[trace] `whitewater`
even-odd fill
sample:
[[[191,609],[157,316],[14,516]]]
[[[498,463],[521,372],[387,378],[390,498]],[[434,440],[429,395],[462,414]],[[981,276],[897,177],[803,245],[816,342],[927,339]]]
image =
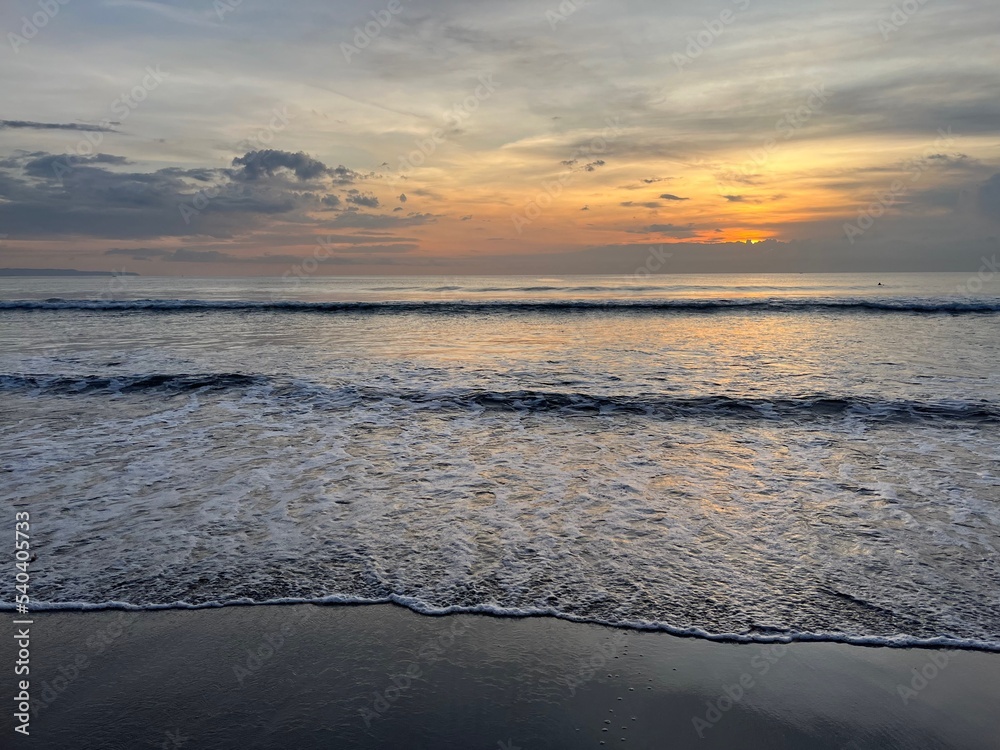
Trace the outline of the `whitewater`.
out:
[[[0,452],[4,499],[31,508],[34,534],[33,595],[41,608],[164,608],[313,601],[332,603],[394,602],[431,615],[462,611],[509,615],[542,615],[727,640],[828,640],[887,645],[947,645],[1000,651],[1000,334],[997,290],[961,295],[962,275],[798,276],[347,279],[280,280],[117,279],[113,289],[102,279],[4,279],[0,285],[0,391],[5,440]]]

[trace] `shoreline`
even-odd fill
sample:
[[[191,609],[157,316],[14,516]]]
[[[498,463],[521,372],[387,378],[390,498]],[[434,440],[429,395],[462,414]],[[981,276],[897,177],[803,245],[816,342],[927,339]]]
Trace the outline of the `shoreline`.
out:
[[[422,617],[480,616],[504,620],[547,618],[580,625],[604,627],[617,630],[656,633],[684,639],[690,638],[714,643],[738,645],[766,644],[829,643],[864,648],[910,649],[964,651],[987,653],[1000,653],[1000,641],[983,641],[945,636],[922,638],[907,635],[893,636],[861,636],[833,633],[776,632],[772,634],[714,633],[695,628],[682,628],[662,623],[640,622],[614,623],[571,615],[553,610],[512,611],[495,609],[487,605],[470,607],[452,606],[436,609],[395,596],[382,600],[355,600],[336,596],[314,599],[288,598],[260,601],[245,599],[196,603],[180,602],[139,605],[126,602],[87,603],[83,602],[51,603],[32,602],[32,614],[56,614],[60,613],[201,611],[234,608],[305,606],[330,607],[396,607]],[[0,613],[14,614],[15,606],[0,602]]]
[[[359,747],[462,747],[628,747],[808,747],[848,750],[870,747],[993,747],[1000,732],[1000,654],[962,649],[863,647],[828,642],[728,643],[537,616],[501,617],[480,614],[422,615],[396,604],[221,606],[194,609],[33,611],[31,697],[36,702],[30,737],[17,740],[40,747]],[[15,688],[12,674],[2,690]]]

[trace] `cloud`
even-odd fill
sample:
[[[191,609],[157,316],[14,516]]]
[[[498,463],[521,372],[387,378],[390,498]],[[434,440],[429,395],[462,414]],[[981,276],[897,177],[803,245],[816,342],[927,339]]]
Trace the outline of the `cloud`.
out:
[[[653,224],[638,229],[626,230],[630,233],[639,234],[655,234],[666,235],[676,237],[689,237],[693,235],[694,231],[691,225],[685,226],[681,226],[667,223],[669,224]]]
[[[925,157],[929,160],[935,162],[937,166],[960,167],[970,166],[970,161],[975,162],[975,160],[971,160],[967,154],[959,153],[954,154],[936,153]]]
[[[150,172],[122,170],[130,161],[123,156],[101,153],[89,156],[22,151],[0,161],[0,225],[12,234],[27,237],[90,236],[111,240],[195,236],[232,238],[264,228],[275,216],[298,224],[322,226],[313,213],[338,210],[341,198],[327,191],[358,174],[343,166],[332,169],[305,154],[270,150],[248,153],[233,160],[236,168],[170,167]],[[429,222],[428,216],[412,215],[408,217],[375,217],[369,220],[344,219],[344,226],[391,228]],[[353,192],[352,204],[377,207],[376,196]]]
[[[640,202],[626,201],[619,204],[624,207],[634,207],[657,208],[661,207],[661,204],[656,202],[651,201],[647,202]]]
[[[418,188],[411,190],[411,193],[419,196],[429,198],[436,200],[444,200],[443,196],[433,191],[423,188]]]
[[[745,202],[745,196],[739,195],[723,195],[722,197],[726,199],[727,201],[732,202]]]
[[[105,251],[104,256],[125,256],[135,260],[145,260],[160,259],[173,262],[218,262],[233,259],[232,255],[213,250],[202,251],[184,248],[173,249],[175,250],[156,248],[115,248]]]
[[[398,200],[402,203],[406,203],[407,201],[407,197],[404,192],[403,194],[398,195]]]
[[[54,177],[59,179],[72,168],[83,165],[103,164],[124,165],[130,163],[125,157],[101,153],[89,156],[70,154],[57,155],[51,154],[43,154],[39,153],[30,155],[35,157],[23,163],[24,173],[37,177]]]
[[[433,223],[436,219],[433,215],[426,213],[412,213],[404,217],[356,212],[343,212],[327,225],[336,228],[389,229]]]
[[[239,179],[244,179],[252,181],[273,176],[280,170],[289,170],[301,181],[312,180],[327,174],[335,174],[337,170],[331,170],[323,163],[310,157],[303,152],[294,153],[271,149],[246,152],[244,156],[233,159],[232,166],[244,166],[235,176]],[[338,170],[350,171],[341,166]]]
[[[174,262],[215,262],[228,260],[233,256],[214,250],[200,251],[181,248],[173,252],[166,260]]]
[[[582,168],[586,171],[591,172],[595,171],[599,167],[604,166],[606,162],[603,160],[596,160],[587,164]]]
[[[171,255],[173,251],[159,248],[113,248],[105,251],[104,255],[111,256],[125,256],[135,260],[147,260]]]
[[[664,200],[675,201],[685,201],[690,199],[686,197],[680,197],[676,195],[667,193],[665,194],[661,194],[659,197]]]
[[[362,193],[356,190],[350,190],[346,200],[347,202],[356,205],[371,208],[376,208],[380,205],[379,200],[376,196],[370,193]]]
[[[358,245],[342,248],[335,248],[336,251],[342,253],[365,254],[382,254],[409,253],[418,248],[418,244],[406,243],[395,243],[393,244],[369,245]]]
[[[116,133],[120,131],[106,126],[75,123],[45,123],[29,121],[7,120],[0,120],[0,129],[24,129],[47,130],[60,130],[90,132],[103,132]]]
[[[342,165],[338,166],[327,170],[327,174],[332,177],[334,182],[339,185],[350,184],[361,178],[362,175]]]
[[[199,27],[209,27],[218,25],[208,18],[207,13],[203,14],[195,11],[178,8],[151,0],[104,0],[104,5],[111,7],[117,7],[130,8],[149,11],[157,15],[182,24]],[[236,7],[240,3],[232,1],[229,6]],[[211,9],[213,5],[205,4]],[[212,16],[218,15],[213,11]]]

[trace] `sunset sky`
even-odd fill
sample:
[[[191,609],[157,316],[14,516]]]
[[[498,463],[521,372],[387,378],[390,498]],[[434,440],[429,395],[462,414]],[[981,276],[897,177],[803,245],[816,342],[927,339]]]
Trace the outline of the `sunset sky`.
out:
[[[262,0],[6,0],[0,14],[0,266],[130,271],[147,275],[279,275],[311,258],[327,274],[490,273],[630,273],[644,265],[659,271],[974,270],[1000,246],[1000,14],[993,0],[837,1],[739,0],[699,3],[660,0],[525,2]]]

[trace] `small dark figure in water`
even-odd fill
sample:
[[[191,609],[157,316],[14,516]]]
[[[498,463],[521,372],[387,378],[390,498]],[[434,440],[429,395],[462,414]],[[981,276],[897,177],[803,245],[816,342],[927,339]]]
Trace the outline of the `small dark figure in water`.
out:
[[[882,283],[880,282],[876,285],[881,286],[882,286]]]

